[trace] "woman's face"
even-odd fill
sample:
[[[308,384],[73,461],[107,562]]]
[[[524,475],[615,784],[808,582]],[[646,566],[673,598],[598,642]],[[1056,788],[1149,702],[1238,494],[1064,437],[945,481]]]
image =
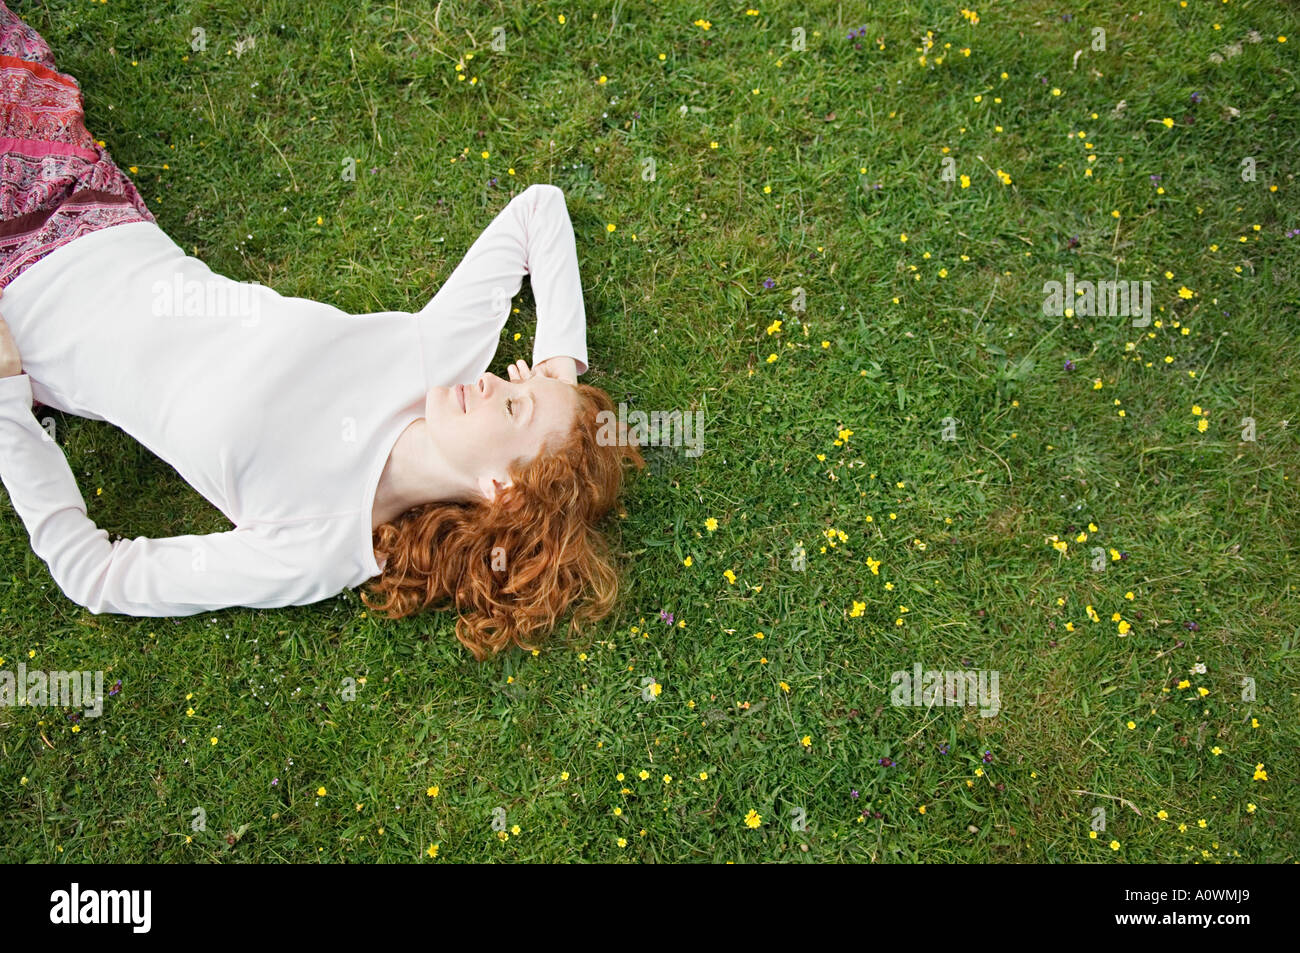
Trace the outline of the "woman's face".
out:
[[[568,382],[538,374],[522,381],[508,381],[492,373],[484,373],[475,384],[433,387],[427,394],[425,412],[427,430],[458,470],[478,482],[485,492],[493,479],[503,487],[509,485],[508,467],[515,462],[530,463],[549,439],[565,436],[572,425],[578,404],[577,390]]]

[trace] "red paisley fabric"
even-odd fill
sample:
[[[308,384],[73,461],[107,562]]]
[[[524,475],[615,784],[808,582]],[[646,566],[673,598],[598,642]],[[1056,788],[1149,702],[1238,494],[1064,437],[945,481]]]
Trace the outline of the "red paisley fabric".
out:
[[[0,288],[7,284],[49,252],[89,232],[118,224],[155,220],[133,184],[85,128],[81,91],[75,79],[56,70],[51,51],[41,36],[0,2]]]

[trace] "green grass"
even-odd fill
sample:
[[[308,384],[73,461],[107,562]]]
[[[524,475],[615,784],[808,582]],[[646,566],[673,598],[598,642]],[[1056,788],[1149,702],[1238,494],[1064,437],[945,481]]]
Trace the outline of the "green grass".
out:
[[[153,620],[87,613],[58,592],[11,508],[0,529],[8,569],[0,599],[0,668],[102,669],[123,688],[80,733],[58,709],[0,708],[0,861],[424,861],[550,861],[1296,862],[1300,624],[1296,585],[1297,281],[1298,37],[1285,4],[1085,2],[1067,22],[1050,2],[979,4],[975,26],[952,4],[919,1],[844,23],[837,2],[757,9],[624,2],[615,8],[514,3],[464,10],[427,3],[198,2],[14,4],[84,88],[89,127],[133,176],[163,229],[221,273],[360,312],[422,307],[507,197],[535,181],[563,187],[577,234],[589,318],[590,381],[640,408],[705,411],[705,454],[653,448],[612,529],[627,566],[623,607],[580,643],[478,663],[455,642],[451,612],[392,622],[366,614],[355,590],[310,607]],[[93,520],[113,534],[164,536],[230,527],[171,470],[109,424],[54,415]],[[1157,326],[1138,331],[1122,318],[1044,316],[1042,284],[1077,277],[1153,281]],[[891,672],[924,668],[998,670],[1002,710],[890,705]],[[532,299],[524,293],[492,369],[531,355]],[[1127,554],[1094,572],[1093,545]],[[365,677],[354,702],[340,697],[344,679]],[[206,30],[207,51],[189,49],[192,27]],[[1091,50],[1092,27],[1107,29],[1106,51]],[[970,187],[940,176],[947,156]],[[1241,440],[1242,417],[1257,420],[1257,440]],[[1240,177],[1244,156],[1256,157],[1256,182]],[[806,51],[790,51],[793,27],[806,31]],[[1106,831],[1087,836],[1100,806]],[[643,701],[646,675],[663,690]]]

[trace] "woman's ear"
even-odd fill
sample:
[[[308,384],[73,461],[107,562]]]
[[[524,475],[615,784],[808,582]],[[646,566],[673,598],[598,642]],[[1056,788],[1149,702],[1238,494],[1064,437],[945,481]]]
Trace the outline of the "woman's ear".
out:
[[[508,476],[504,482],[485,476],[481,476],[478,481],[479,489],[488,504],[500,503],[510,510],[517,508],[520,504],[519,496],[512,492],[504,492],[514,487]]]

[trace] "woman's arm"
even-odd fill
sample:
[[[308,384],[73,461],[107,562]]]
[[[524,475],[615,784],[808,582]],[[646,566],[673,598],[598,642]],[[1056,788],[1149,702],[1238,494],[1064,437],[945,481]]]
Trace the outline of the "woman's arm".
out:
[[[332,594],[321,580],[313,580],[303,569],[311,565],[310,540],[294,543],[304,550],[301,560],[276,535],[289,527],[245,528],[222,533],[151,539],[142,537],[110,543],[107,532],[92,522],[63,452],[31,414],[32,393],[27,373],[0,377],[0,476],[14,507],[29,532],[33,551],[46,563],[55,582],[68,598],[95,613],[118,613],[136,616],[183,616],[235,606],[266,608],[311,603]]]
[[[495,351],[499,334],[509,315],[510,302],[520,289],[524,274],[529,276],[538,312],[532,363],[536,366],[558,356],[573,359],[577,376],[587,371],[586,320],[575,238],[562,189],[550,184],[533,184],[511,200],[485,228],[432,300],[418,314],[423,334],[431,337],[426,355],[434,360],[452,355],[469,366],[486,367]]]

